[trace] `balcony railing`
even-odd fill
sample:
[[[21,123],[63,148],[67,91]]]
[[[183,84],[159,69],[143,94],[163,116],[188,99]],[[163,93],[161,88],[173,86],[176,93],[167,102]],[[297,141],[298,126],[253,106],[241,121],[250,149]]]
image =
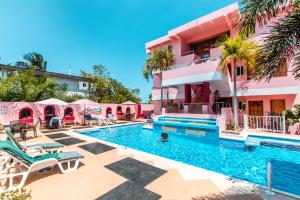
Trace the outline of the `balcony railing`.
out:
[[[193,61],[184,62],[172,65],[170,68],[173,69],[175,69],[183,67],[192,66],[198,64],[206,63],[210,62],[215,61],[218,59],[218,56],[210,56],[212,57],[200,58],[191,60]]]
[[[182,58],[184,56],[185,56],[189,55],[194,54],[194,50],[189,50],[191,51],[186,51],[181,53]]]
[[[182,113],[201,114],[213,114],[217,115],[221,114],[221,109],[224,107],[231,107],[231,104],[227,102],[220,102],[206,103],[200,102],[202,103],[178,103],[166,102],[163,104],[163,108],[165,108],[165,112],[168,113]]]

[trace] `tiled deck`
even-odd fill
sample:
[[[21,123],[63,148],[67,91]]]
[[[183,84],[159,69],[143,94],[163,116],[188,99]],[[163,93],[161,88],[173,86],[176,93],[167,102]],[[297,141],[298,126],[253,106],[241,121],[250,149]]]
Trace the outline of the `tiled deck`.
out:
[[[85,156],[79,169],[73,172],[65,174],[61,174],[57,167],[49,171],[32,173],[26,183],[25,188],[32,191],[33,200],[38,199],[48,200],[59,199],[75,200],[86,199],[151,199],[180,200],[190,199],[197,200],[205,200],[216,199],[220,200],[251,199],[293,199],[286,196],[279,195],[271,196],[266,194],[263,189],[256,187],[251,184],[231,179],[219,174],[153,155],[122,147],[68,131],[58,131],[70,136],[56,137],[53,139],[46,137],[57,133],[38,134],[38,138],[34,139],[29,136],[27,143],[47,142],[51,142],[69,138],[75,138],[82,142],[74,144],[66,143],[69,145],[63,147],[62,151],[77,151]]]

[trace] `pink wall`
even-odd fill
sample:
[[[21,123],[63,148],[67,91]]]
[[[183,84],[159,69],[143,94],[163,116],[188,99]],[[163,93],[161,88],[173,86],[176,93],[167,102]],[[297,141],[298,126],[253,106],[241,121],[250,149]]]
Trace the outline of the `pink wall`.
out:
[[[265,81],[260,81],[260,82],[252,80],[250,81],[241,81],[237,82],[237,86],[238,90],[256,89],[273,88],[282,88],[281,92],[284,94],[284,89],[289,90],[288,87],[293,87],[298,86],[299,88],[300,81],[298,80],[296,80],[292,77],[285,76],[283,77],[276,77],[271,79],[270,82],[266,83]],[[288,92],[287,90],[286,92]]]
[[[159,73],[155,73],[157,74],[153,74],[153,87],[156,88],[160,88],[161,86],[161,82],[162,80]]]
[[[109,104],[84,105],[68,104],[70,105],[63,106],[53,105],[55,109],[55,113],[58,117],[63,118],[64,116],[64,112],[65,108],[70,107],[74,110],[75,121],[79,123],[83,122],[83,110],[86,109],[92,111],[91,114],[94,117],[106,119],[106,110],[109,106],[112,110],[112,112],[115,116],[118,106],[121,106],[124,114],[126,112],[126,108],[129,107],[132,113],[137,113],[137,105],[131,105]],[[33,118],[34,123],[38,121],[38,117],[44,120],[44,109],[47,105],[38,104],[25,102],[0,102],[0,123],[4,125],[9,125],[10,121],[19,120],[19,112],[22,108],[27,107],[31,108],[33,111]],[[154,108],[152,104],[141,104],[142,111],[147,111]],[[100,114],[99,110],[103,111]]]
[[[217,61],[212,61],[204,63],[188,66],[188,70],[185,68],[179,68],[163,72],[163,80],[171,79],[174,78],[178,78],[188,76],[192,76],[198,74],[212,73],[217,71],[218,69],[219,63],[218,59]]]
[[[285,105],[286,109],[290,109],[291,108],[296,104],[300,104],[300,98],[296,96],[299,96],[300,95],[291,94],[289,95],[274,95],[256,96],[238,97],[238,101],[246,101],[246,106],[247,112],[248,114],[248,102],[251,101],[263,101],[263,109],[264,114],[268,114],[266,113],[271,112],[271,109],[270,100],[280,99],[284,99],[285,101]]]

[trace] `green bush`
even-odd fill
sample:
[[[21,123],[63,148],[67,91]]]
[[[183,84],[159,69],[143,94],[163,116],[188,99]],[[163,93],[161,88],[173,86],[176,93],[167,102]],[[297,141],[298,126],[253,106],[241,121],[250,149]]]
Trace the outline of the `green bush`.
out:
[[[234,130],[234,124],[230,122],[226,123],[226,130]]]
[[[22,190],[17,190],[9,192],[4,192],[0,194],[0,200],[30,200],[32,199],[31,194],[31,192],[24,189],[20,189]]]

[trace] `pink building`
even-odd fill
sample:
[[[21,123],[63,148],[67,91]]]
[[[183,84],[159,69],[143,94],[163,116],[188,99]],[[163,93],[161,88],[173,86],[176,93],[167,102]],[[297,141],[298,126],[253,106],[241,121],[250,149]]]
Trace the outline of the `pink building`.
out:
[[[229,107],[232,105],[233,87],[233,67],[228,63],[228,68],[225,72],[219,71],[220,57],[220,53],[218,49],[215,45],[217,39],[222,35],[226,34],[232,37],[236,35],[237,31],[235,27],[239,9],[238,4],[235,3],[169,31],[165,36],[149,42],[146,45],[146,52],[151,54],[151,50],[162,46],[164,47],[171,46],[175,57],[175,62],[171,69],[162,73],[162,77],[157,73],[153,73],[153,88],[152,93],[154,108],[156,114],[160,114],[160,84],[164,87],[163,98],[165,111],[171,113],[181,112],[186,113],[209,114],[221,114],[222,107]],[[287,62],[276,74],[274,78],[268,83],[253,81],[251,75],[242,64],[237,67],[238,104],[239,112],[253,116],[263,116],[280,114],[283,110],[291,108],[294,105],[300,103],[300,81],[295,81],[291,72],[291,63]],[[265,26],[257,28],[253,41],[262,42],[262,35],[270,30]]]

